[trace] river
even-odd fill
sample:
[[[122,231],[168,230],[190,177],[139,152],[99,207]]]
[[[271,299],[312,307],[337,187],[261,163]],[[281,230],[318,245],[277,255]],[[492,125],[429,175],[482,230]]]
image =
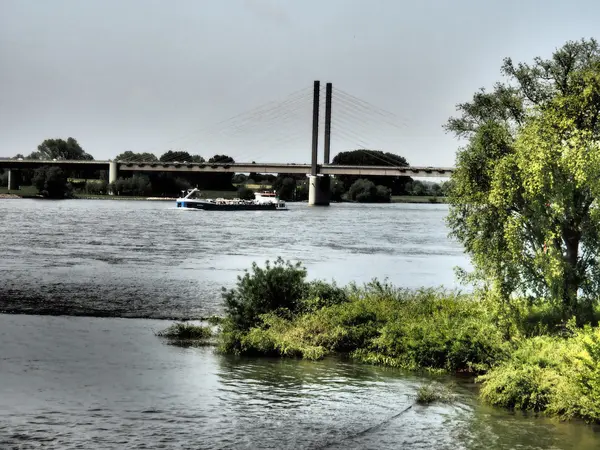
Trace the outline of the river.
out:
[[[0,311],[147,318],[198,318],[221,313],[221,287],[232,287],[238,275],[255,261],[259,263],[280,257],[303,262],[311,278],[334,279],[341,284],[388,278],[396,284],[409,287],[446,285],[455,288],[453,266],[469,264],[459,245],[448,240],[443,221],[447,205],[370,205],[334,204],[327,208],[310,208],[305,204],[289,204],[290,211],[212,212],[174,209],[174,202],[73,200],[61,201],[27,200],[5,200],[0,203],[0,299]]]
[[[237,275],[252,263],[280,257],[304,262],[311,278],[335,279],[340,284],[388,277],[395,285],[410,287],[441,285],[456,289],[452,267],[469,264],[458,245],[448,240],[444,221],[446,205],[333,205],[329,208],[314,208],[292,203],[288,212],[226,213],[176,210],[165,202],[4,200],[0,202],[0,311],[0,379],[0,449],[107,449],[135,448],[198,449],[243,448],[345,449],[350,448],[497,449],[599,449],[600,432],[579,422],[565,423],[486,407],[476,400],[476,388],[469,382],[446,377],[434,379],[394,370],[354,364],[337,359],[314,362],[260,358],[238,358],[216,355],[211,347],[182,349],[154,336],[154,332],[172,323],[164,318],[194,318],[221,313],[220,288],[233,286]],[[457,400],[449,405],[414,406],[414,396],[419,386],[433,381],[451,385]]]

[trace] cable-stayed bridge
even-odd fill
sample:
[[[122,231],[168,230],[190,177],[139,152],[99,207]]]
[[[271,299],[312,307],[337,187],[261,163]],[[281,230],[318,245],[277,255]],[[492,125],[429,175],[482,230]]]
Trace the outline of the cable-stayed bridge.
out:
[[[253,162],[210,162],[181,161],[181,152],[157,161],[148,157],[152,153],[147,153],[121,160],[18,159],[0,160],[0,168],[9,169],[9,189],[16,189],[16,178],[11,172],[16,169],[32,169],[51,164],[66,169],[109,170],[109,182],[116,181],[120,173],[145,172],[196,172],[303,174],[310,176],[309,193],[309,204],[320,205],[329,205],[330,185],[330,176],[343,175],[376,176],[449,177],[454,169],[450,167],[430,167],[408,166],[386,154],[370,152],[368,148],[387,147],[382,141],[373,143],[364,138],[370,133],[385,136],[390,134],[390,130],[402,131],[404,124],[399,124],[393,114],[343,91],[337,89],[334,96],[332,83],[326,83],[324,93],[319,81],[315,81],[313,87],[297,91],[279,102],[272,102],[220,122],[211,128],[200,130],[172,141],[189,148],[201,143],[204,148],[215,148],[213,141],[234,149],[252,149],[235,155],[237,160],[245,160]],[[311,164],[255,162],[257,147],[306,149],[310,127],[312,131]],[[345,143],[345,149],[360,148],[370,159],[370,164],[376,159],[377,165],[351,165],[331,164],[330,160],[332,137]],[[323,140],[323,160],[319,158],[319,128],[324,129]],[[308,120],[312,106],[312,122]],[[322,103],[326,113],[321,116]]]

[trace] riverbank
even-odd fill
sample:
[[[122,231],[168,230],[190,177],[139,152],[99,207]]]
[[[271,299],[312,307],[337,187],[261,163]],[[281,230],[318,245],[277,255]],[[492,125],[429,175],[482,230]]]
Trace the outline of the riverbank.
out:
[[[441,203],[443,204],[448,203],[447,197],[429,196],[391,196],[391,203]]]
[[[159,197],[137,196],[123,196],[103,194],[74,193],[72,199],[99,200],[137,200],[160,201],[175,201],[177,197]],[[427,204],[432,203],[447,203],[446,197],[426,196],[391,196],[391,203]],[[7,187],[0,187],[0,199],[7,198],[41,198],[36,188],[32,186],[23,186],[18,190],[14,190],[8,191]],[[201,192],[204,198],[223,198],[230,199],[237,198],[237,191],[209,190],[202,190]]]

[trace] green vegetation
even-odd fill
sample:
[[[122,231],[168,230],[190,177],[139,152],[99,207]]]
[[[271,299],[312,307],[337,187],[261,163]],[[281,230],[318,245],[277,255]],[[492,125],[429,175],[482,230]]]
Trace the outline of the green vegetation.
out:
[[[262,354],[320,359],[330,354],[342,352],[359,361],[403,368],[455,372],[459,371],[480,372],[487,370],[506,350],[506,342],[485,302],[478,302],[468,297],[436,290],[408,291],[375,281],[362,287],[352,286],[344,288],[320,281],[307,282],[305,268],[279,259],[273,264],[267,263],[263,269],[254,263],[251,271],[240,277],[235,288],[224,293],[227,317],[223,325],[222,351],[241,354]]]
[[[365,179],[357,179],[351,186],[347,195],[350,200],[362,203],[381,203],[390,202],[391,198],[391,189],[381,185],[376,186],[372,181]]]
[[[243,200],[253,200],[255,197],[254,191],[251,189],[243,185],[238,188],[237,194],[238,198],[242,199]]]
[[[69,183],[63,194],[77,198],[105,198],[110,192],[119,197],[137,198],[150,197],[174,198],[194,186],[204,191],[226,191],[219,197],[234,198],[237,190],[246,198],[251,198],[248,190],[275,190],[280,198],[287,201],[307,201],[309,193],[308,182],[304,174],[284,174],[273,175],[256,173],[244,174],[218,173],[177,173],[137,172],[131,177],[120,177],[113,183],[108,185],[108,171],[87,168],[65,171]],[[373,177],[342,176],[331,179],[331,201],[336,202],[344,201],[365,202],[391,202],[390,193],[396,195],[408,195],[426,199],[427,195],[438,197],[446,195],[448,182],[440,184],[413,180],[409,177]],[[227,155],[215,155],[207,160],[200,155],[192,155],[185,151],[169,150],[158,157],[148,152],[136,153],[128,150],[116,156],[115,160],[123,162],[158,162],[179,164],[192,163],[211,165],[227,165],[236,161]],[[66,139],[48,139],[38,146],[38,150],[27,156],[19,154],[14,158],[35,159],[56,159],[94,160],[92,156],[84,151],[75,138]],[[348,164],[404,166],[408,164],[402,156],[371,150],[355,150],[338,154],[334,159],[334,164]],[[33,185],[34,170],[18,170],[21,185]],[[7,185],[7,174],[0,169],[0,186]],[[416,200],[409,202],[423,202]]]
[[[32,159],[51,160],[55,159],[60,160],[93,160],[94,158],[89,154],[84,151],[75,138],[69,137],[66,141],[62,139],[46,139],[39,145],[37,151],[30,154],[26,159]]]
[[[417,391],[416,403],[424,405],[430,404],[436,402],[447,403],[451,402],[454,396],[450,390],[446,386],[440,385],[435,385],[431,384],[421,386]]]
[[[71,196],[71,187],[67,181],[67,177],[63,170],[55,166],[44,166],[34,171],[33,183],[37,190],[43,197],[57,199],[66,198]]]
[[[363,149],[354,150],[339,153],[332,159],[332,164],[345,165],[378,166],[384,166],[405,167],[410,165],[404,157],[392,153],[375,150]],[[413,180],[407,176],[390,177],[392,176],[372,176],[364,177],[352,175],[341,175],[336,177],[342,184],[344,188],[344,192],[348,192],[353,184],[362,177],[372,182],[376,186],[383,186],[389,189],[393,195],[407,195],[406,185]]]
[[[391,203],[447,203],[447,197],[425,196],[391,196]]]
[[[6,187],[0,187],[0,194],[6,194],[10,193],[12,194],[16,194],[20,197],[29,198],[38,197],[39,193],[35,186],[20,186],[18,191],[11,190],[10,192]]]
[[[572,336],[568,338],[552,336],[540,336],[523,341],[508,358],[479,379],[483,384],[481,395],[483,399],[494,405],[525,410],[541,411],[564,418],[580,417],[588,421],[600,423],[600,328],[587,326],[582,329],[577,329],[573,326],[571,330]]]
[[[213,334],[210,327],[186,323],[176,323],[165,329],[155,334],[158,336],[172,339],[193,340],[201,340],[210,338]]]
[[[565,320],[574,315],[581,319],[580,313],[600,297],[600,211],[598,204],[600,187],[600,48],[595,40],[566,43],[547,60],[537,58],[533,64],[515,64],[507,58],[502,69],[512,84],[497,84],[492,92],[478,91],[471,102],[459,105],[462,116],[448,121],[447,129],[468,140],[468,145],[457,153],[457,167],[450,192],[450,213],[448,221],[454,237],[462,243],[470,256],[475,270],[464,278],[497,296],[499,303],[509,306],[515,296],[543,298],[559,307]]]
[[[436,289],[406,290],[375,280],[362,286],[350,285],[343,288],[321,281],[307,281],[304,266],[279,259],[262,267],[255,264],[238,281],[233,289],[223,291],[227,316],[220,322],[219,351],[230,354],[293,357],[315,360],[339,353],[360,362],[434,373],[464,373],[474,375],[482,384],[481,397],[492,404],[512,408],[540,411],[565,418],[577,417],[600,423],[600,330],[597,326],[600,315],[600,307],[589,309],[583,317],[591,324],[578,329],[575,320],[565,325],[560,307],[544,300],[513,299],[509,308],[499,305],[494,294],[462,294]],[[441,388],[427,386],[419,389],[417,402],[449,401],[452,394]]]

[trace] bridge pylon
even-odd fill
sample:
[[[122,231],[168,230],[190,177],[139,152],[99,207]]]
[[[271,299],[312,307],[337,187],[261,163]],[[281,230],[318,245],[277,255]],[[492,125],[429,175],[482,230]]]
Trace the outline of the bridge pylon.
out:
[[[19,181],[20,175],[18,170],[14,169],[8,169],[8,191],[14,191],[19,190],[19,186],[20,182]]]
[[[320,93],[320,81],[316,80],[314,84],[313,109],[311,170],[309,178],[309,195],[308,204],[315,206],[327,206],[330,204],[331,190],[331,183],[330,176],[319,174],[318,155],[318,132]],[[325,132],[324,147],[324,163],[329,165],[330,149],[331,119],[332,87],[332,83],[327,83],[326,88]]]

